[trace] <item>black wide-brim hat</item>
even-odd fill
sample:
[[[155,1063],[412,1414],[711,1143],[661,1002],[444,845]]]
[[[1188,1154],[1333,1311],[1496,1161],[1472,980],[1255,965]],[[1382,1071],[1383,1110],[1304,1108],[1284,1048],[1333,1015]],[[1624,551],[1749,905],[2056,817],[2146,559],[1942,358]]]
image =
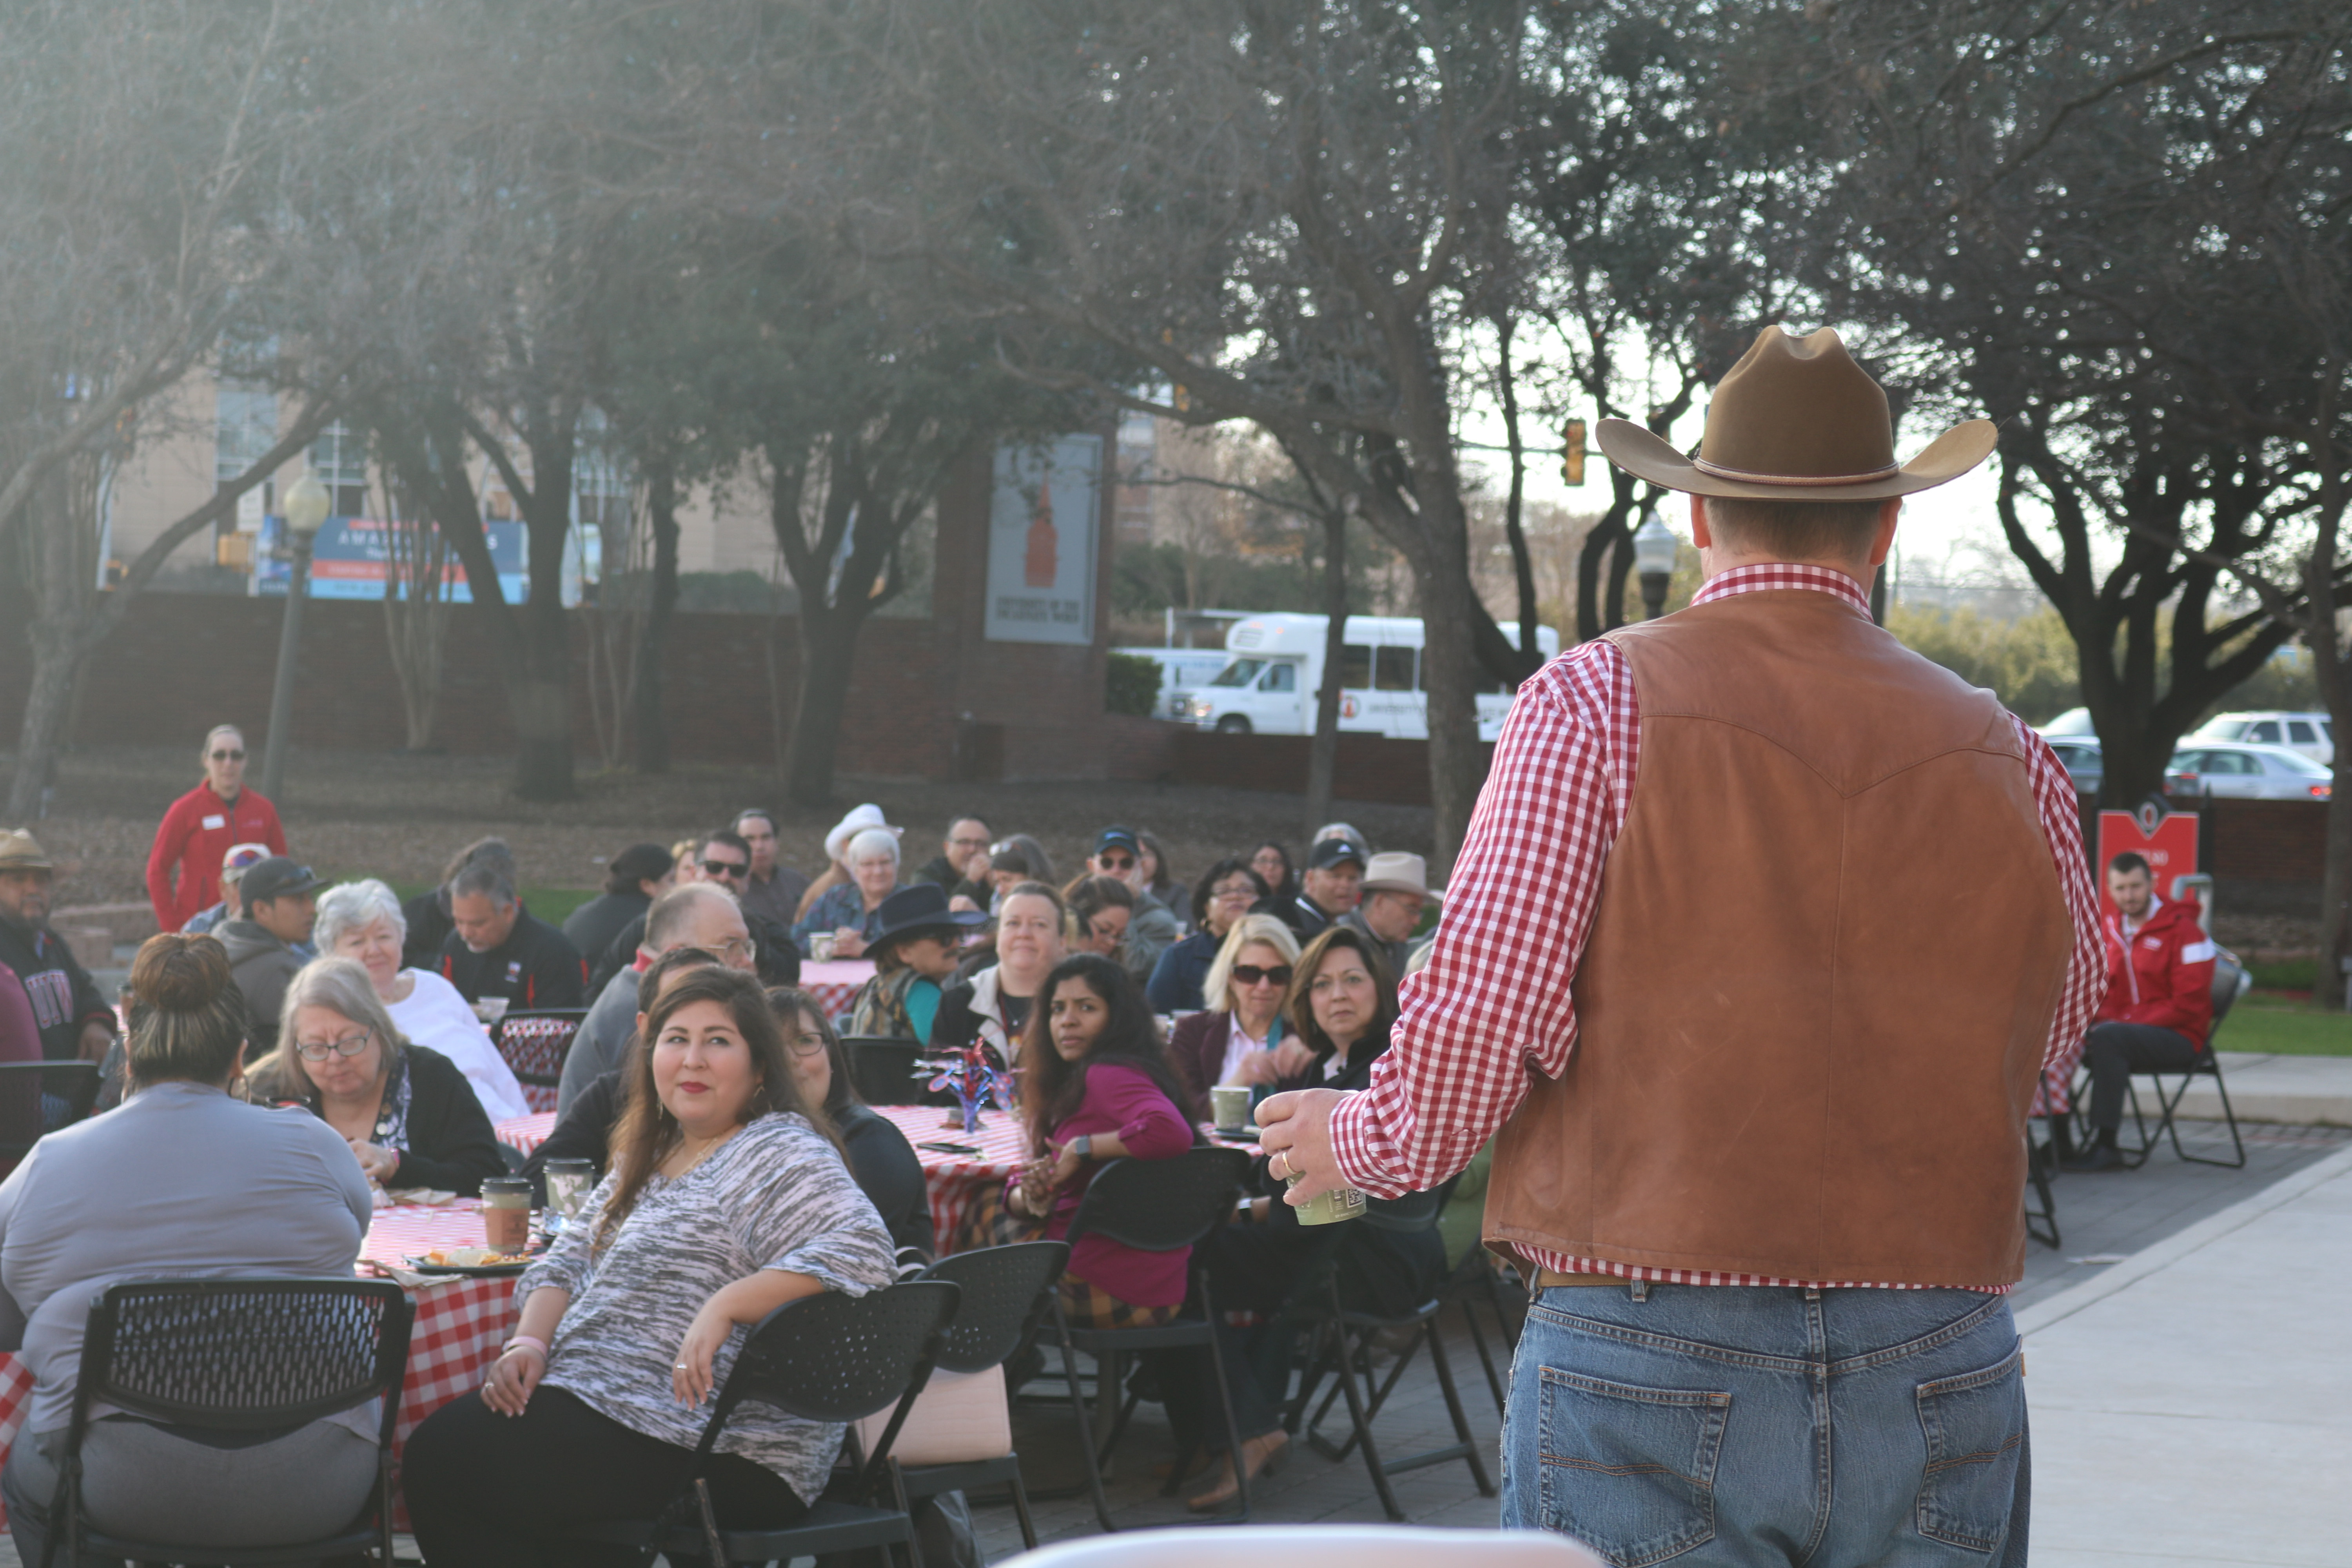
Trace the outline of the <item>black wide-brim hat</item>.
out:
[[[886,898],[877,911],[883,925],[867,942],[868,950],[905,938],[932,934],[953,937],[987,921],[990,916],[980,910],[950,910],[948,892],[934,883],[919,882],[899,888]]]
[[[1608,460],[1639,478],[1675,491],[1706,496],[1774,500],[1871,500],[1897,497],[1947,483],[1979,465],[1996,446],[1997,427],[1988,420],[1967,420],[1943,432],[1907,462],[1895,462],[1889,407],[1883,389],[1849,354],[1835,331],[1826,327],[1801,339],[1770,325],[1713,391],[1698,454],[1689,457],[1650,431],[1622,419],[1603,419],[1595,433]]]

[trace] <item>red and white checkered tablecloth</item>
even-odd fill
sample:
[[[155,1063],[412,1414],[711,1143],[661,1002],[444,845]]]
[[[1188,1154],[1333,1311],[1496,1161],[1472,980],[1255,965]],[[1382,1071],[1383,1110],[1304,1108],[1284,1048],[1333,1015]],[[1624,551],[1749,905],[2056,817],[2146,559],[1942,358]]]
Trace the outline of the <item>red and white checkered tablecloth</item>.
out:
[[[986,1187],[1003,1184],[1026,1156],[1025,1132],[1018,1117],[994,1109],[983,1111],[977,1134],[966,1136],[958,1112],[950,1108],[929,1106],[875,1107],[908,1137],[923,1166],[940,1253],[952,1252],[976,1195]],[[980,1147],[980,1157],[945,1152],[920,1147],[924,1142],[949,1142]]]
[[[480,1387],[515,1319],[514,1278],[459,1278],[409,1292],[415,1310],[395,1443],[396,1457],[418,1424],[452,1399]],[[362,1258],[395,1263],[436,1247],[482,1245],[485,1239],[478,1205],[469,1199],[441,1207],[397,1206],[377,1211],[362,1250]],[[0,1465],[21,1428],[34,1387],[33,1374],[17,1354],[0,1354]]]
[[[494,1125],[494,1131],[499,1141],[518,1150],[525,1155],[532,1154],[547,1139],[558,1120],[558,1114],[552,1110],[502,1121]]]
[[[857,991],[874,975],[872,961],[862,959],[839,959],[824,963],[804,960],[800,970],[800,987],[814,995],[824,1005],[827,1017],[838,1017],[848,1010]]]

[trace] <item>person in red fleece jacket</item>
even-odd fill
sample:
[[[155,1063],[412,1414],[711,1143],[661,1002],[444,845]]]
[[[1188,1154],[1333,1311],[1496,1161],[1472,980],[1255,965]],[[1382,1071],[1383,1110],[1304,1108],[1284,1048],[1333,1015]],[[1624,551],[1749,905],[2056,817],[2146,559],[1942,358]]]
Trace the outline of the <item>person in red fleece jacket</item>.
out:
[[[276,810],[268,799],[244,785],[247,744],[236,727],[222,725],[209,731],[201,754],[206,779],[172,805],[158,829],[146,868],[147,888],[160,928],[166,932],[180,931],[192,918],[220,901],[219,875],[227,850],[242,843],[266,843],[274,856],[287,855],[287,841]]]
[[[2206,1047],[2212,1017],[2211,988],[2218,949],[2200,925],[2195,902],[2165,902],[2156,896],[2150,866],[2140,855],[2127,852],[2116,857],[2107,868],[2107,889],[2117,910],[2105,923],[2109,987],[2085,1040],[2084,1058],[2092,1078],[2091,1114],[2095,1134],[2094,1145],[2063,1165],[2068,1171],[2105,1171],[2125,1165],[2116,1136],[2130,1078],[2135,1073],[2187,1071]]]

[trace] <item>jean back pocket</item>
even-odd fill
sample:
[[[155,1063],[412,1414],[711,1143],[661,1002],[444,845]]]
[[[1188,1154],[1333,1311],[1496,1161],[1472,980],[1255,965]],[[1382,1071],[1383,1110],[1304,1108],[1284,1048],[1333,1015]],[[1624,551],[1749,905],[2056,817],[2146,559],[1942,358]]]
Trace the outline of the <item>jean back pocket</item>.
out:
[[[1546,1366],[1541,1369],[1539,1458],[1545,1527],[1581,1541],[1615,1568],[1643,1568],[1684,1554],[1715,1537],[1713,1481],[1732,1399],[1727,1392],[1656,1388],[1616,1383]]]
[[[1915,1525],[1922,1536],[1987,1555],[1999,1547],[2006,1533],[2014,1500],[2025,1426],[2025,1400],[2018,1350],[2000,1362],[1979,1371],[1922,1384],[1916,1389],[1918,1417],[1926,1441],[1927,1463],[1915,1509]]]

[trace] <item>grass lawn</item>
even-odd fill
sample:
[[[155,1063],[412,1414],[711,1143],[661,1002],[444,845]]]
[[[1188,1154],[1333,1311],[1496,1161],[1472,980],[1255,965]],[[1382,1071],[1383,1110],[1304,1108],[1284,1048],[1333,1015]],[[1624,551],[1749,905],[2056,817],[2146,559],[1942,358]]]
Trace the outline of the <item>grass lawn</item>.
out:
[[[2273,997],[2256,990],[2232,1009],[2216,1035],[2217,1045],[2227,1051],[2304,1055],[2352,1056],[2352,1015],[2315,1010],[2306,1004]]]

